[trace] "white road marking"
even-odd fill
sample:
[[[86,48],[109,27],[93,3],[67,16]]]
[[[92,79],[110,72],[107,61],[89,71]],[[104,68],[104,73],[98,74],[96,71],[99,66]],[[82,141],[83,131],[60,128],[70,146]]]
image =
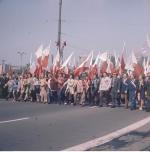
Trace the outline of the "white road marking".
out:
[[[126,127],[111,133],[101,137],[95,139],[81,144],[62,150],[64,151],[84,151],[90,149],[94,147],[99,146],[108,142],[123,135],[135,130],[149,123],[150,123],[150,117],[148,117],[144,119],[130,125]]]
[[[25,120],[29,119],[29,117],[25,117],[17,119],[16,119],[4,121],[0,121],[0,124],[8,123],[13,122]]]

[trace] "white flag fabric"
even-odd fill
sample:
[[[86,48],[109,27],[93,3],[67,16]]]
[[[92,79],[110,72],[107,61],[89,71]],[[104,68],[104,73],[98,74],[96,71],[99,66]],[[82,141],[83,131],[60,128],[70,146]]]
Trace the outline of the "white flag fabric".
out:
[[[36,52],[35,53],[37,59],[41,57],[42,57],[43,51],[43,45],[40,45]]]
[[[105,52],[100,55],[100,60],[105,61],[107,61],[109,56],[107,52]]]
[[[77,76],[84,72],[86,69],[90,67],[90,64],[92,56],[92,51],[83,62],[74,70],[74,75]]]
[[[29,62],[31,66],[33,58],[32,53],[31,52],[30,57],[30,61]]]
[[[93,65],[93,67],[96,65],[98,65],[100,58],[100,52],[97,56]]]
[[[150,48],[150,39],[147,33],[146,37],[146,41],[149,48]]]
[[[35,53],[38,65],[40,65],[41,67],[42,61],[43,49],[43,45],[40,45],[40,46]]]
[[[33,74],[34,74],[35,70],[36,70],[36,66],[35,62],[32,62],[30,66],[30,73]]]
[[[71,54],[66,60],[61,67],[61,69],[67,66],[69,63],[74,53],[71,53]]]
[[[87,57],[79,66],[79,68],[85,66],[85,64],[87,64],[89,65],[87,65],[89,68],[90,63],[88,64],[88,62],[92,61],[91,60],[92,55],[92,51]]]
[[[133,64],[137,64],[138,63],[135,55],[133,51],[132,52],[132,57],[131,55],[132,63]]]
[[[92,66],[93,60],[93,52],[92,50],[90,62],[90,68]]]

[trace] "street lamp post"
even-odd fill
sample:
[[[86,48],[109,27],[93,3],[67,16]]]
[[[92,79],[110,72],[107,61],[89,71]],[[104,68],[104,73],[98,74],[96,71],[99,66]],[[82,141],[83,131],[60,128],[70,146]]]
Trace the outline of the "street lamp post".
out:
[[[25,55],[25,52],[21,52],[20,51],[16,52],[20,55],[20,60],[21,66],[20,64],[21,74],[22,72],[22,65],[23,55]]]
[[[2,73],[4,73],[5,60],[3,58],[2,63]]]

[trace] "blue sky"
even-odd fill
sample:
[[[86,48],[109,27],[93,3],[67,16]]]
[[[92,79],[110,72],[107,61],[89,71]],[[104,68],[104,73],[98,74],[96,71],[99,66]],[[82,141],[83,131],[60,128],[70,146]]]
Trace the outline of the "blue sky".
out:
[[[76,57],[80,54],[86,54],[92,50],[96,51],[95,52],[95,56],[99,51],[110,50],[108,51],[116,50],[117,52],[121,51],[123,45],[123,41],[125,41],[128,52],[132,50],[138,50],[142,47],[145,42],[145,34],[150,34],[150,0],[63,0],[62,19],[63,19],[62,28],[62,39],[67,41],[67,45],[64,51],[64,57],[68,56],[71,52],[75,52]],[[16,51],[22,51],[27,52],[23,59],[24,64],[28,62],[30,57],[30,52],[35,52],[38,46],[42,43],[46,47],[49,43],[51,39],[52,43],[52,53],[56,55],[56,50],[55,41],[57,41],[58,9],[59,0],[0,0],[0,60],[5,59],[7,63],[16,64],[17,66],[20,62]]]

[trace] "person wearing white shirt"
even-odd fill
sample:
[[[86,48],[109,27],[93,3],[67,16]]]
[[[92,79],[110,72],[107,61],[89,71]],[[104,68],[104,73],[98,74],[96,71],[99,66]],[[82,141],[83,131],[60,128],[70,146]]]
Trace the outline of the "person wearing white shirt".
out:
[[[103,78],[102,76],[101,81],[99,87],[99,98],[100,102],[99,100],[99,106],[102,107],[104,102],[104,97],[106,99],[106,103],[105,101],[106,105],[108,105],[108,101],[109,91],[111,87],[111,78],[107,76],[107,73],[103,73]]]

